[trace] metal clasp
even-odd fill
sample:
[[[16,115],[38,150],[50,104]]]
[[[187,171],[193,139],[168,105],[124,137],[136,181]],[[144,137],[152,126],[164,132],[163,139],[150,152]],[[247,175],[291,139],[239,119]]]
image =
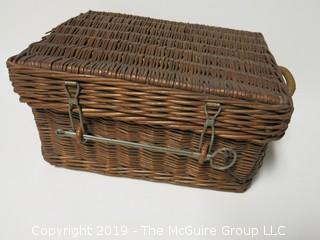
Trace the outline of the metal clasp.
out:
[[[145,149],[163,153],[171,153],[196,159],[202,157],[201,149],[204,144],[204,139],[206,132],[209,127],[211,128],[211,138],[209,147],[207,152],[205,156],[205,161],[210,161],[210,166],[214,169],[224,171],[231,168],[235,163],[237,159],[237,155],[235,151],[231,149],[227,148],[223,148],[219,149],[212,153],[212,147],[214,140],[214,129],[215,121],[222,109],[220,104],[216,103],[210,104],[218,109],[217,110],[214,115],[209,117],[209,113],[207,107],[207,103],[205,106],[205,113],[206,119],[201,137],[200,136],[199,150],[198,152],[187,150],[180,149],[169,147],[163,147],[152,144],[135,142],[109,138],[98,136],[90,135],[85,132],[82,112],[80,103],[79,102],[80,87],[79,83],[75,82],[65,82],[65,88],[68,98],[69,110],[70,124],[73,131],[66,131],[62,129],[57,129],[56,132],[57,136],[61,137],[65,137],[76,138],[81,142],[90,141],[122,146],[140,149]],[[217,166],[213,164],[214,157],[219,153],[225,153],[226,164],[223,166]],[[79,116],[80,127],[77,129],[75,129],[75,125],[72,113],[75,107],[77,108]],[[71,87],[76,87],[74,96],[70,90]],[[232,156],[231,162],[226,160]]]
[[[208,108],[209,104],[209,103],[205,103],[204,109],[206,120],[201,134],[199,143],[198,150],[200,152],[203,146],[204,142],[204,137],[209,127],[211,128],[211,136],[210,143],[209,143],[207,155],[204,161],[208,161],[210,160],[210,156],[212,153],[212,148],[215,136],[215,121],[217,117],[220,113],[222,109],[221,105],[218,103],[210,103],[210,105],[217,108],[217,110],[213,116],[209,116]]]
[[[225,147],[218,149],[213,152],[213,145],[215,137],[215,125],[216,119],[220,113],[221,113],[222,109],[221,105],[218,103],[206,103],[204,107],[204,109],[206,120],[204,124],[203,130],[201,134],[199,144],[198,151],[201,152],[203,147],[208,149],[206,155],[204,159],[201,159],[200,163],[202,163],[206,161],[210,161],[210,166],[214,169],[224,171],[230,168],[236,163],[237,159],[237,152],[232,149]],[[214,159],[218,153],[224,153],[223,157],[225,161],[225,165],[223,166],[218,166],[214,164]],[[211,128],[211,136],[210,140],[209,145],[204,147],[204,137],[209,127]],[[209,116],[209,112],[208,110],[209,104],[213,107],[217,108],[216,112],[211,116]]]
[[[85,129],[84,125],[82,109],[80,104],[79,102],[80,88],[80,84],[77,82],[69,81],[65,81],[64,86],[64,88],[68,98],[68,111],[69,115],[70,123],[71,126],[73,131],[78,133],[78,137],[80,137],[82,143],[86,140],[83,138],[83,134],[85,134]],[[77,109],[78,114],[79,118],[79,129],[76,129],[75,125],[75,121],[72,114],[74,109]],[[75,88],[75,93],[73,94],[71,90],[71,88]]]

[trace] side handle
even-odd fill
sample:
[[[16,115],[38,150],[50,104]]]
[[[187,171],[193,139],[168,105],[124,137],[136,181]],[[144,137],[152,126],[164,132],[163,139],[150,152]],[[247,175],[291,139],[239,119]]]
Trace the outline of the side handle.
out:
[[[296,85],[295,80],[293,76],[290,71],[286,68],[282,66],[279,66],[279,68],[286,82],[290,96],[294,96],[293,95],[296,89]]]

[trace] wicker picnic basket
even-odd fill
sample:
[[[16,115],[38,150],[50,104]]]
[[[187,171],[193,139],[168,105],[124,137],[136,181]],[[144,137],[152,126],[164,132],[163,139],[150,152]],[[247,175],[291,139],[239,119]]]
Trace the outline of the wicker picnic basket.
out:
[[[44,159],[53,165],[115,176],[121,176],[221,190],[240,192],[246,190],[262,162],[267,144],[283,136],[288,126],[293,109],[292,96],[295,89],[294,79],[286,68],[278,66],[260,33],[249,32],[201,25],[174,22],[121,14],[89,11],[58,25],[39,41],[31,44],[26,50],[8,59],[7,64],[14,89],[20,96],[20,100],[31,106],[40,135]]]

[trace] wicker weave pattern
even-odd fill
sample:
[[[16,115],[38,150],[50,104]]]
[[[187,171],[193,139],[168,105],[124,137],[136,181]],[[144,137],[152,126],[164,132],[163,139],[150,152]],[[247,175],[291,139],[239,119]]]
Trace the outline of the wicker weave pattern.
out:
[[[29,48],[17,56],[11,59],[15,63],[59,71],[80,74],[85,74],[123,79],[157,86],[184,89],[191,91],[258,101],[267,103],[282,104],[290,101],[287,95],[287,89],[283,82],[280,72],[261,34],[234,30],[172,22],[119,14],[92,12],[88,12],[72,19],[53,29],[51,33],[39,42],[31,44]]]
[[[123,176],[221,190],[240,192],[247,189],[260,166],[268,143],[283,136],[288,126],[293,109],[291,94],[294,90],[293,86],[289,92],[280,71],[261,34],[193,24],[179,23],[120,14],[95,12],[89,11],[59,25],[40,41],[32,44],[23,52],[8,59],[7,64],[14,89],[20,96],[20,101],[25,102],[32,107],[42,143],[42,152],[45,160],[57,166],[89,171],[116,176]],[[86,131],[92,135],[187,150],[197,151],[200,136],[205,121],[204,106],[209,103],[219,103],[223,108],[215,122],[215,140],[213,146],[214,150],[226,147],[234,150],[238,156],[236,164],[226,171],[213,170],[208,163],[168,153],[157,153],[149,150],[111,145],[95,142],[80,143],[69,138],[57,138],[56,129],[70,129],[68,110],[68,99],[63,87],[66,80],[80,83],[81,91],[79,100],[85,121]],[[214,158],[216,166],[225,166],[225,160],[221,153]],[[209,128],[204,142],[211,140]],[[73,117],[77,119],[79,113],[75,111]]]
[[[64,81],[69,80],[80,81],[82,88],[80,102],[83,107],[84,117],[110,117],[115,120],[147,125],[160,125],[168,128],[184,130],[191,130],[197,133],[201,133],[205,119],[204,112],[204,102],[222,103],[223,111],[217,119],[216,135],[231,140],[243,140],[263,144],[280,138],[287,129],[292,110],[291,105],[274,105],[244,101],[236,99],[206,96],[177,89],[161,88],[115,79],[108,79],[99,77],[48,71],[42,69],[16,65],[9,65],[14,87],[21,97],[21,101],[26,102],[33,108],[50,109],[67,112],[67,99],[63,87]]]
[[[240,153],[239,158],[240,163],[235,166],[232,171],[232,175],[212,169],[207,161],[203,164],[199,164],[197,160],[191,158],[178,156],[174,154],[155,153],[155,152],[142,149],[135,149],[124,147],[90,142],[86,144],[79,144],[69,139],[59,138],[56,136],[55,129],[61,128],[66,130],[70,128],[68,115],[46,110],[35,110],[34,113],[42,143],[42,151],[46,160],[52,164],[64,167],[95,172],[103,174],[118,176],[125,176],[135,178],[142,178],[147,180],[167,182],[197,187],[229,191],[245,191],[250,184],[251,178],[247,179],[248,174],[253,176],[261,165],[262,156],[264,153],[264,146],[243,142],[236,145],[231,141],[219,138],[215,140],[214,148],[229,146]],[[93,134],[99,136],[107,136],[112,138],[138,142],[153,143],[163,146],[175,147],[181,149],[192,149],[196,150],[199,142],[199,135],[188,131],[174,130],[170,130],[160,127],[153,127],[145,125],[134,125],[118,121],[113,121],[108,118],[95,118],[87,122],[88,131]],[[215,162],[218,166],[223,166],[224,161],[221,155],[217,155]],[[240,180],[245,179],[244,183]]]

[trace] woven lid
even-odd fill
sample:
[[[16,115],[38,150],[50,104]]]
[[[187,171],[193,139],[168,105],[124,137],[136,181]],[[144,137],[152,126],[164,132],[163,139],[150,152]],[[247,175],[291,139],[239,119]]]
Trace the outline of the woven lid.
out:
[[[281,104],[290,102],[287,87],[283,80],[278,67],[264,40],[263,34],[194,24],[180,23],[121,14],[98,12],[89,11],[65,22],[55,28],[40,41],[32,44],[22,53],[11,58],[10,62],[56,71],[116,78],[158,86],[176,88],[206,94],[236,98],[274,104]]]

